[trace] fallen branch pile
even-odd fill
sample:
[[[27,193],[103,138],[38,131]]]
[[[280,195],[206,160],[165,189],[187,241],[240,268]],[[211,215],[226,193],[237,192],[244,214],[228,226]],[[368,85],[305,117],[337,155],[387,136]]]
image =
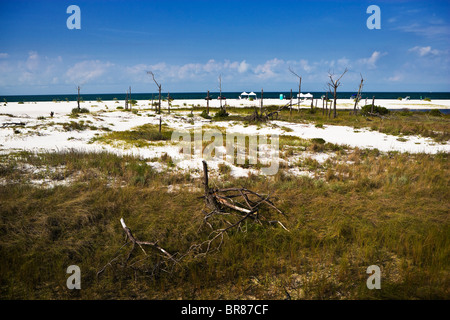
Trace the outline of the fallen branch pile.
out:
[[[117,262],[121,256],[121,251],[123,248],[131,243],[132,247],[125,256],[127,257],[118,262],[122,268],[130,268],[136,273],[137,271],[141,271],[145,273],[149,273],[153,276],[157,275],[161,271],[170,272],[173,266],[179,262],[174,255],[172,255],[164,249],[158,245],[158,242],[139,241],[133,234],[130,228],[127,227],[123,218],[119,219],[126,235],[125,238],[125,242],[119,249],[111,260],[97,272],[97,277],[105,271],[108,266],[113,267],[113,262]],[[156,259],[149,267],[147,259],[155,258],[155,255],[149,255],[146,251],[143,246],[150,246],[157,252]],[[144,258],[136,259],[131,259],[133,253],[135,250],[137,244],[144,254]]]
[[[233,227],[244,232],[244,222],[251,221],[260,224],[266,223],[270,225],[276,224],[289,231],[280,221],[267,219],[264,214],[270,209],[284,215],[282,211],[274,205],[269,195],[265,196],[259,194],[246,188],[234,188],[214,189],[209,187],[207,162],[203,160],[204,178],[204,197],[206,206],[209,210],[204,212],[203,222],[202,226],[206,225],[212,230],[205,241],[190,246],[186,253],[182,254],[177,253],[172,254],[158,245],[158,241],[154,242],[142,241],[134,236],[131,229],[127,227],[123,218],[119,220],[125,233],[125,243],[117,250],[112,259],[97,272],[97,278],[109,267],[119,266],[123,269],[133,270],[136,277],[138,272],[153,276],[157,276],[161,272],[171,273],[176,265],[180,265],[181,260],[190,255],[196,258],[220,249],[225,236]],[[147,246],[153,248],[153,253],[149,254],[143,247]],[[143,251],[144,256],[136,254],[138,247]],[[131,243],[131,247],[127,253],[122,250]]]
[[[261,212],[265,206],[273,209],[279,213],[285,215],[280,209],[276,207],[270,199],[270,195],[263,196],[246,188],[234,188],[214,189],[209,187],[208,178],[208,170],[206,161],[203,161],[204,179],[204,200],[209,211],[204,211],[204,224],[210,227],[212,230],[207,240],[199,244],[191,246],[191,251],[195,251],[199,255],[204,255],[214,250],[218,250],[222,244],[224,237],[230,229],[234,228],[241,229],[244,222],[250,219],[259,224],[267,223],[272,224],[277,224],[287,231],[290,232],[279,220],[268,220]],[[217,222],[214,227],[210,220],[218,217],[226,217],[226,219],[220,219],[221,224],[226,227],[217,227]],[[213,249],[212,245],[217,239],[219,242]],[[231,217],[235,218],[231,222]]]
[[[259,113],[255,108],[255,112],[245,118],[246,121],[253,122],[266,122],[269,120],[278,119],[278,115],[282,110],[291,106],[297,106],[300,104],[298,103],[288,103],[282,106],[281,106],[276,110],[271,112],[265,111]]]

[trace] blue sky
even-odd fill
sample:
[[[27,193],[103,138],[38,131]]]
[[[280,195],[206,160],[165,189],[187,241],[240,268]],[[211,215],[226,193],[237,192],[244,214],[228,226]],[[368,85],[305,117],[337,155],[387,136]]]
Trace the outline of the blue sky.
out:
[[[156,86],[146,71],[152,69],[164,92],[218,91],[218,76],[222,75],[222,91],[285,91],[298,89],[297,79],[289,71],[289,66],[302,77],[302,88],[306,91],[324,91],[329,72],[340,73],[347,67],[349,71],[342,80],[341,91],[357,91],[361,73],[365,80],[364,91],[450,91],[450,1],[283,1],[225,1],[188,0],[183,1],[157,0],[98,1],[60,0],[48,1],[0,0],[0,94],[43,94],[74,93],[76,85],[81,85],[84,93],[110,93],[125,92],[130,85],[134,92],[156,92]],[[81,10],[81,30],[69,30],[65,24],[70,15],[66,12],[68,5],[78,5]],[[379,5],[381,13],[381,30],[369,30],[365,24],[370,15],[366,12],[368,5]]]

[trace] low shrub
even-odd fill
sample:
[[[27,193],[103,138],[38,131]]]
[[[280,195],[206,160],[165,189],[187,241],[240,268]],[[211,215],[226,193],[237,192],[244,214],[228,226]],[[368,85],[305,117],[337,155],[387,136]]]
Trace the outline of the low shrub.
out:
[[[202,117],[206,119],[211,119],[212,117],[208,114],[206,110],[203,110],[201,114],[199,115]]]
[[[71,114],[87,113],[91,112],[88,110],[90,109],[84,108],[77,109],[79,108],[73,108],[71,112],[73,113]]]
[[[214,118],[219,118],[228,117],[229,114],[227,113],[225,109],[221,108],[214,116]]]
[[[373,113],[381,115],[384,115],[389,113],[389,111],[387,108],[379,106],[374,105],[373,108]],[[372,109],[372,105],[370,104],[368,105],[366,105],[361,108],[361,113],[364,115],[371,113]]]

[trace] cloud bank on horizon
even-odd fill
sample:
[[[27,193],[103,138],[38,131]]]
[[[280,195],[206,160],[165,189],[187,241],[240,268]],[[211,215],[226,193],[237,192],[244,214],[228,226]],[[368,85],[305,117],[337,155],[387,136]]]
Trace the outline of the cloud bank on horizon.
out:
[[[366,27],[368,1],[362,1],[264,1],[228,2],[196,1],[114,1],[75,1],[81,10],[81,29],[67,29],[66,22],[70,15],[65,12],[70,3],[65,1],[25,1],[1,1],[0,6],[0,28],[2,32],[0,48],[0,94],[36,94],[71,93],[77,85],[82,85],[85,93],[123,92],[132,85],[134,92],[156,92],[156,87],[146,71],[152,70],[163,86],[163,91],[180,92],[218,90],[217,78],[221,74],[223,91],[258,90],[273,91],[295,89],[298,80],[290,73],[289,67],[302,76],[302,87],[309,91],[324,91],[329,71],[338,73],[348,67],[349,71],[343,79],[342,91],[356,91],[361,73],[366,80],[365,91],[450,91],[450,4],[446,1],[410,1],[378,3],[381,14],[381,29],[371,30]]]

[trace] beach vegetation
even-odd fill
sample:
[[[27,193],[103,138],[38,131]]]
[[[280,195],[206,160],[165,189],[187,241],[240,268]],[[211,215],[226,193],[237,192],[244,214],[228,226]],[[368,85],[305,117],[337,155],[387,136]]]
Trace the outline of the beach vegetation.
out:
[[[124,243],[124,233],[119,221],[123,217],[138,238],[156,242],[171,253],[185,253],[192,244],[202,241],[211,231],[204,227],[202,179],[183,173],[155,171],[146,159],[103,152],[90,153],[73,151],[50,153],[19,152],[0,156],[0,177],[4,183],[0,184],[0,247],[1,297],[7,299],[190,299],[285,299],[288,293],[291,299],[448,299],[449,268],[448,249],[448,210],[450,167],[447,153],[435,154],[373,153],[367,150],[355,149],[323,164],[312,158],[303,160],[300,167],[313,169],[317,178],[289,175],[284,169],[270,178],[256,175],[238,178],[227,175],[216,177],[211,173],[211,184],[226,188],[237,185],[270,194],[284,213],[281,221],[291,232],[276,226],[264,227],[250,220],[243,228],[229,233],[220,250],[200,258],[187,257],[170,273],[161,273],[156,276],[111,267],[98,278],[97,273]],[[65,269],[74,263],[82,269],[82,290],[67,290]],[[374,264],[382,268],[382,290],[368,290],[366,268]],[[69,182],[48,189],[32,183],[37,168],[40,177]],[[186,193],[187,185],[196,187]],[[177,187],[168,192],[169,185]]]
[[[215,113],[214,118],[216,119],[225,118],[229,116],[229,113],[223,108],[221,108]]]
[[[442,117],[443,115],[441,111],[437,109],[433,109],[429,111],[428,114],[435,117]]]
[[[167,141],[171,140],[172,130],[163,125],[160,133],[158,125],[145,124],[145,125],[134,128],[132,130],[120,131],[112,131],[104,135],[93,138],[92,142],[99,142],[108,144],[112,144],[116,142],[120,142],[128,144],[137,147],[143,147],[148,146],[150,142],[155,141]]]
[[[90,113],[89,109],[85,108],[73,108],[71,112],[73,115],[77,115],[81,113],[81,114],[84,113]]]
[[[202,117],[206,119],[211,119],[212,117],[208,114],[206,110],[203,110],[201,114],[199,115]]]
[[[93,130],[97,130],[98,128],[95,126],[89,124],[82,120],[80,121],[71,121],[67,123],[62,123],[62,128],[63,126],[64,131],[83,131],[87,129]]]
[[[373,112],[374,113],[380,115],[385,115],[389,113],[389,111],[387,108],[379,106],[368,104],[369,105],[366,105],[361,108],[361,112],[363,115],[367,115]]]

